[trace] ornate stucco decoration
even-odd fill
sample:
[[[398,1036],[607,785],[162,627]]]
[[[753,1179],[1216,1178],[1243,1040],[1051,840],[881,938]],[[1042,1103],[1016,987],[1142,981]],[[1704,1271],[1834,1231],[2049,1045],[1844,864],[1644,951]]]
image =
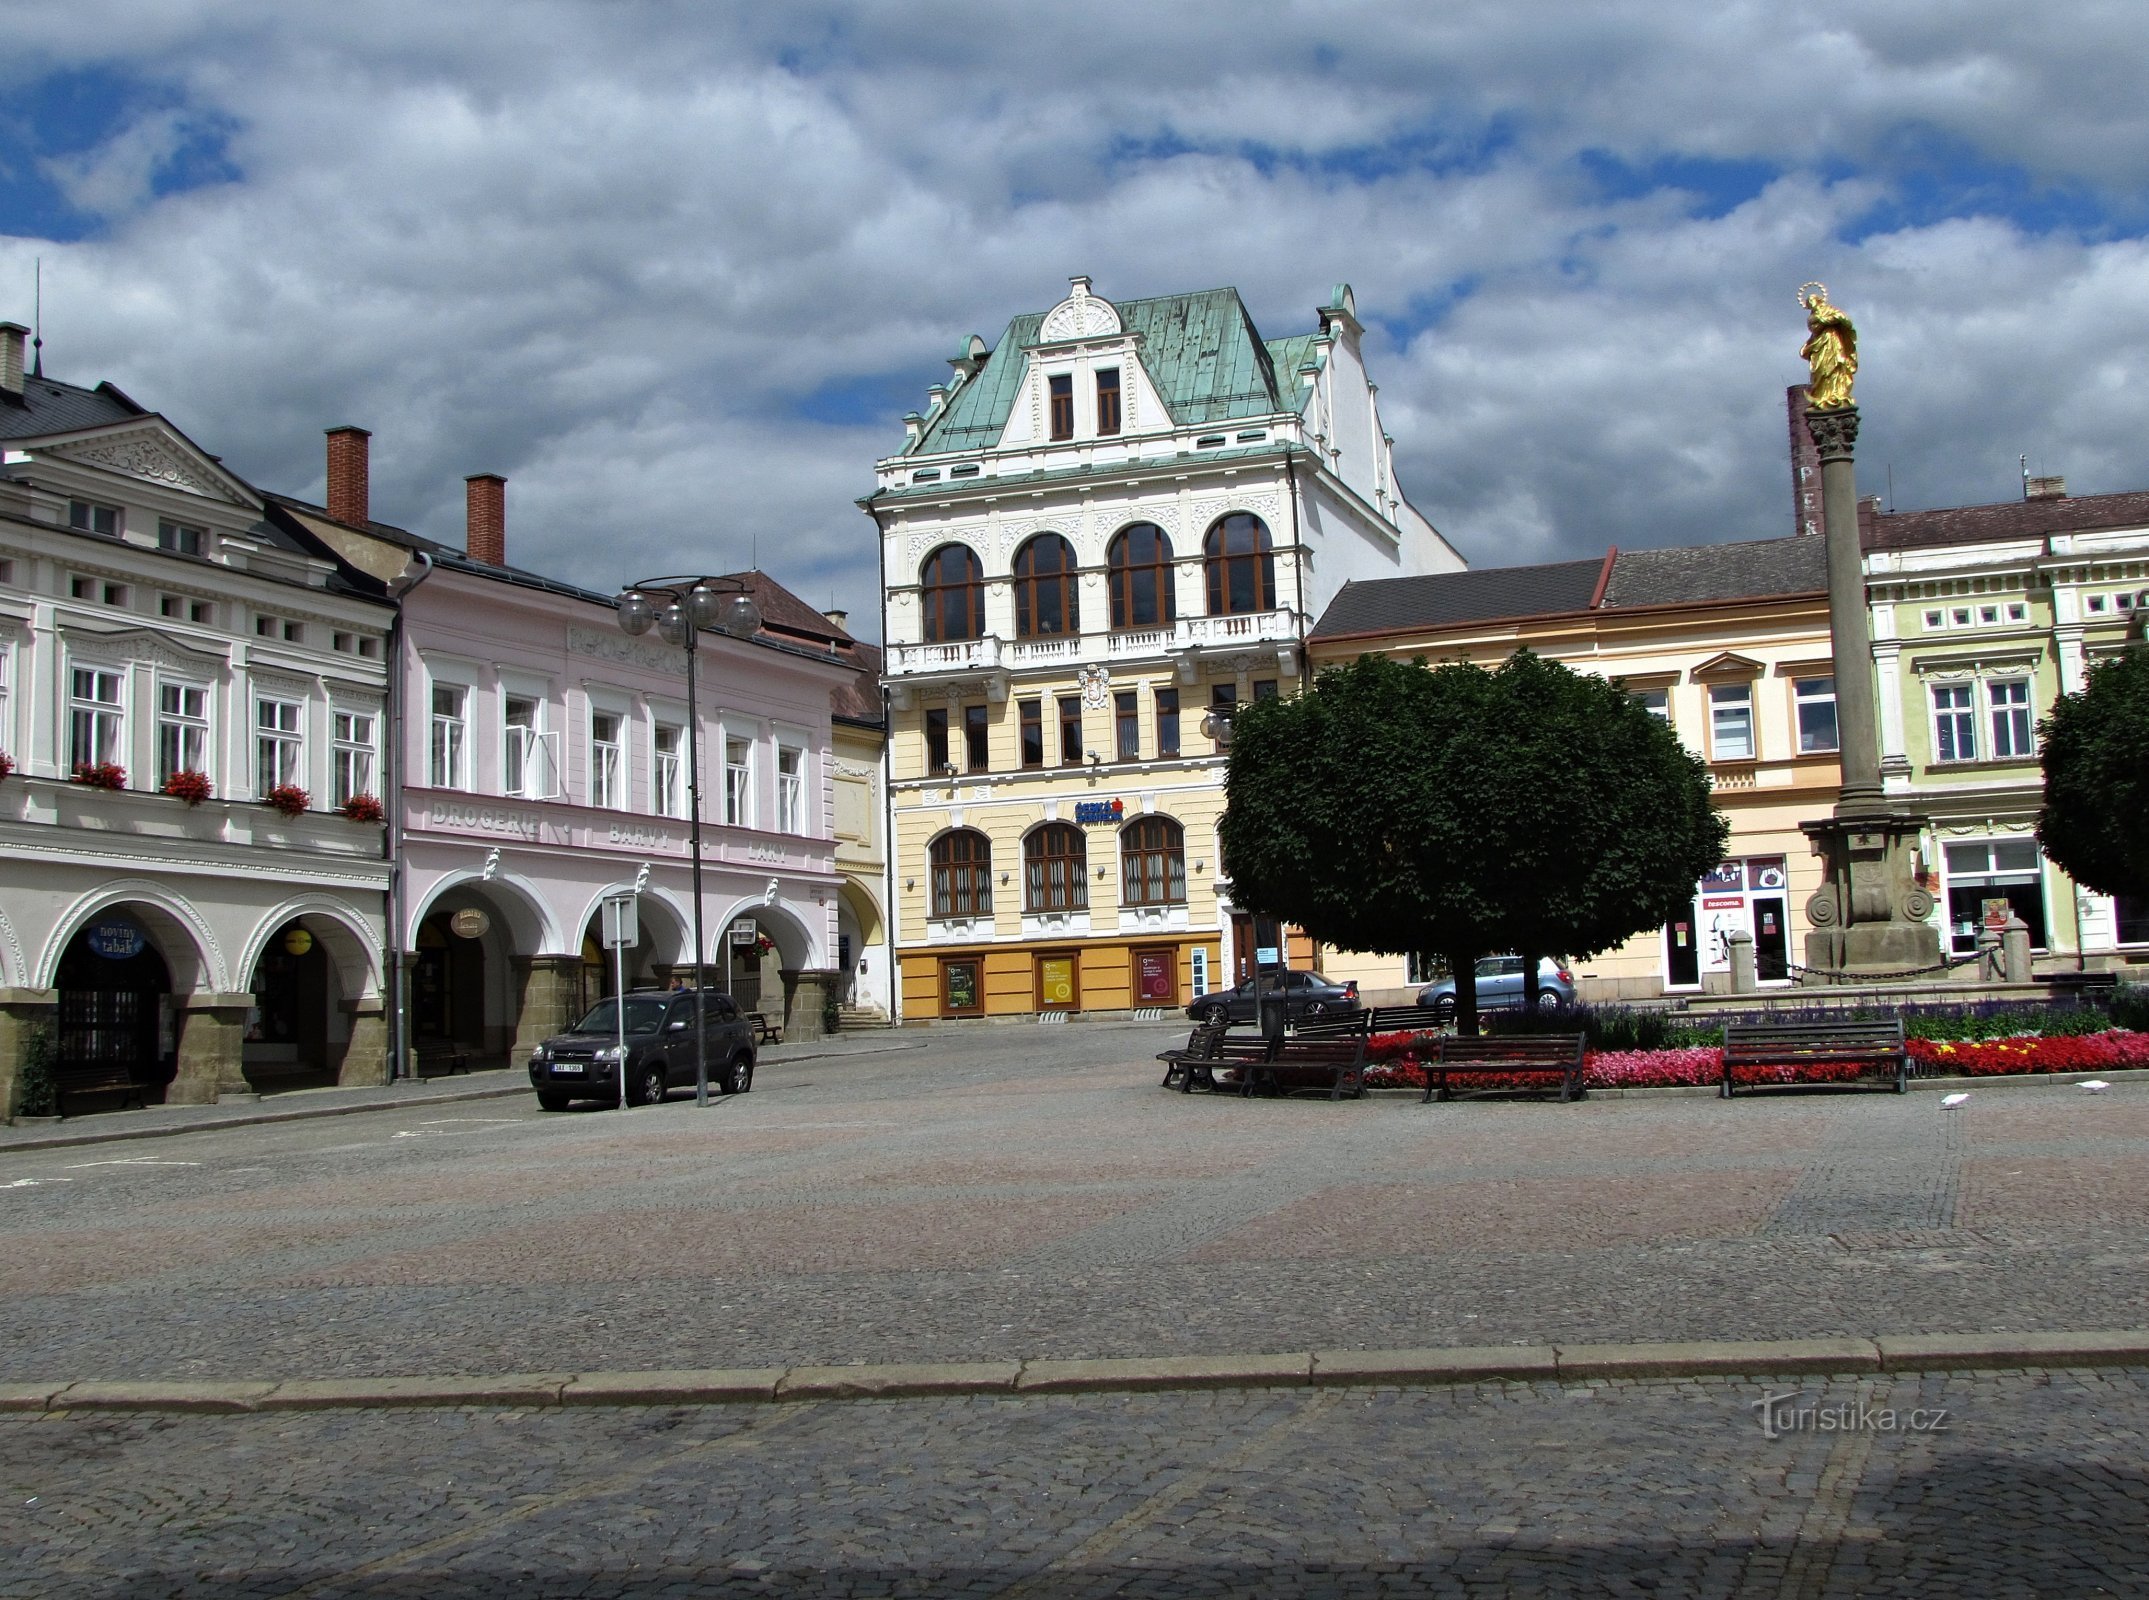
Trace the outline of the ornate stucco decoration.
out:
[[[1117,310],[1109,301],[1090,294],[1088,277],[1076,277],[1071,280],[1073,293],[1045,315],[1040,331],[1041,341],[1051,342],[1116,335],[1124,330]]]
[[[107,437],[54,448],[52,454],[60,458],[117,472],[141,480],[223,500],[230,498],[223,487],[169,447],[155,430],[141,430],[113,437]]]
[[[221,655],[190,651],[161,636],[140,632],[109,634],[87,632],[71,627],[62,630],[70,659],[116,663],[143,661],[171,671],[213,677],[227,670],[228,660]]]

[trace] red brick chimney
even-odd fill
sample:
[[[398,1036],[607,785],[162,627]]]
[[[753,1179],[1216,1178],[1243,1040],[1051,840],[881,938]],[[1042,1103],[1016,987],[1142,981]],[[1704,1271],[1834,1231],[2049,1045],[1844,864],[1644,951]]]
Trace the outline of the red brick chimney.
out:
[[[344,524],[363,527],[369,522],[369,431],[355,426],[346,425],[327,429],[327,478],[326,507],[330,517]]]
[[[477,474],[466,477],[467,505],[466,551],[470,559],[497,566],[505,565],[505,478],[497,474]]]

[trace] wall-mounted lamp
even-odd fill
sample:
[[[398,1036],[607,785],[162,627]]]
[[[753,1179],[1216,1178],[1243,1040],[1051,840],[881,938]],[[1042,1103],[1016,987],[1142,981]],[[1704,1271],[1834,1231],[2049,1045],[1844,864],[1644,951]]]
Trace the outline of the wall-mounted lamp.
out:
[[[1100,882],[1105,880],[1107,873],[1107,868],[1100,866],[1097,870],[1097,877]]]
[[[1098,752],[1090,749],[1087,753],[1087,761],[1091,767],[1101,767],[1104,763],[1102,758]]]
[[[1000,876],[1000,883],[1004,886],[1008,885],[1010,881],[1010,874],[1004,870]]]
[[[935,774],[943,777],[952,778],[957,775],[958,769],[951,763],[942,763],[934,769]]]
[[[1194,871],[1199,872],[1205,870],[1205,862],[1201,860],[1197,859],[1194,865]]]
[[[915,890],[915,878],[905,879],[905,888],[907,892]]]

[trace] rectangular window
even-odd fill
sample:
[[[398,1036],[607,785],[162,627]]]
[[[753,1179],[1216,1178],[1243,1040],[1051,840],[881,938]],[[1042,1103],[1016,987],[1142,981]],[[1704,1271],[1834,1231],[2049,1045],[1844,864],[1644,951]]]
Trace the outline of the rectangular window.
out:
[[[1177,688],[1159,688],[1154,693],[1154,707],[1156,720],[1158,753],[1160,758],[1176,758],[1180,752],[1179,696]]]
[[[778,814],[778,831],[791,834],[806,833],[805,810],[805,790],[803,750],[779,747],[778,754],[777,790]]]
[[[282,637],[286,642],[297,643],[302,643],[304,638],[304,625],[294,621],[287,621],[283,624]]]
[[[1210,698],[1210,714],[1218,724],[1228,724],[1236,710],[1238,702],[1236,683],[1216,683],[1211,685]],[[1219,741],[1217,748],[1220,754],[1224,746]]]
[[[183,604],[179,596],[165,595],[159,598],[159,612],[161,616],[171,619],[179,619],[183,614]]]
[[[1117,435],[1121,430],[1121,405],[1120,370],[1116,367],[1099,369],[1096,374],[1097,429],[1098,435]]]
[[[2117,943],[2127,945],[2149,944],[2149,899],[2122,895],[2114,899]]]
[[[1082,704],[1079,695],[1058,696],[1057,705],[1060,727],[1060,764],[1064,766],[1079,766],[1084,758],[1084,742],[1082,722]]]
[[[1978,753],[1975,732],[1975,717],[1972,686],[1968,684],[1935,684],[1932,689],[1935,729],[1935,749],[1937,762],[1964,762],[1976,760]]]
[[[1753,760],[1755,753],[1752,694],[1750,684],[1711,684],[1710,689],[1712,760]]]
[[[1255,702],[1272,701],[1278,698],[1279,687],[1277,680],[1262,679],[1252,682],[1253,698]]]
[[[302,720],[305,707],[299,702],[264,696],[256,698],[256,796],[265,797],[278,786],[302,786],[303,772]]]
[[[949,713],[944,707],[927,708],[924,714],[924,728],[928,774],[935,776],[944,775],[951,770],[949,735]]]
[[[69,500],[69,526],[78,530],[91,532],[110,537],[117,537],[120,529],[120,513],[117,507],[80,500]]]
[[[177,772],[207,772],[209,690],[205,686],[167,682],[160,684],[157,734],[158,756],[157,780],[160,787]]]
[[[744,827],[751,826],[751,743],[745,739],[727,738],[725,742],[725,820],[728,825]]]
[[[1041,701],[1036,699],[1019,701],[1020,757],[1023,768],[1036,768],[1044,765],[1044,737],[1042,728]]]
[[[1074,433],[1074,415],[1071,374],[1059,374],[1048,377],[1050,409],[1050,438],[1055,441],[1071,440]]]
[[[205,553],[207,532],[201,527],[160,519],[158,534],[159,549],[198,557]]]
[[[2028,679],[1994,679],[1986,684],[1991,717],[1993,759],[2026,758],[2032,754],[2033,722],[2030,700],[2030,685]]]
[[[128,602],[128,588],[122,584],[107,582],[102,585],[101,594],[102,603],[109,606],[125,606]]]
[[[675,725],[659,723],[654,727],[653,738],[655,791],[654,806],[658,814],[671,817],[681,817],[687,814],[683,783],[682,729]]]
[[[1832,752],[1839,749],[1837,710],[1833,676],[1794,680],[1793,689],[1797,723],[1798,747],[1801,754]]]
[[[988,706],[980,704],[964,706],[963,721],[966,757],[966,771],[977,772],[987,770],[989,766],[989,739]]]
[[[467,756],[467,714],[468,692],[464,687],[435,684],[431,697],[430,738],[430,783],[435,788],[462,790],[468,787]]]
[[[589,803],[595,807],[617,809],[625,804],[626,795],[623,729],[623,719],[616,713],[592,712],[590,724],[590,758]]]
[[[85,601],[92,600],[95,595],[95,584],[93,579],[78,575],[69,577],[69,594],[72,599]]]
[[[528,798],[541,798],[543,793],[539,781],[544,762],[538,724],[538,701],[532,697],[509,695],[504,700],[504,737],[502,757],[502,792],[507,795]]]
[[[1140,726],[1138,694],[1133,691],[1115,692],[1115,729],[1117,758],[1123,760],[1138,760],[1140,756]]]
[[[2028,927],[2032,949],[2046,949],[2047,939],[2040,854],[2034,837],[2018,836],[1981,841],[1946,842],[1944,849],[1950,944],[1955,954],[1967,954],[1975,949],[1978,933],[1987,916],[1997,910],[1994,902],[2005,902],[2005,914],[2020,917]]]
[[[1632,698],[1652,715],[1670,726],[1671,720],[1668,689],[1659,688],[1631,691]]]
[[[332,717],[333,803],[341,806],[357,795],[377,796],[376,757],[376,718],[373,713],[336,710]]]
[[[77,667],[72,672],[70,703],[70,760],[75,766],[121,764],[123,753],[122,675],[116,671]]]
[[[188,618],[192,623],[204,625],[213,625],[215,616],[214,603],[206,601],[194,601],[189,603]]]

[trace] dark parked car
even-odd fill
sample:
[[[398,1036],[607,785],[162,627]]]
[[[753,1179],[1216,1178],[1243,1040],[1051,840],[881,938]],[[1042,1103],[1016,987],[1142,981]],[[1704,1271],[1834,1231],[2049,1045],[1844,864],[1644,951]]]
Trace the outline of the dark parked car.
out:
[[[670,1088],[697,1081],[694,1029],[695,997],[691,992],[646,991],[625,995],[626,1096],[630,1106],[661,1102]],[[531,1053],[528,1070],[540,1104],[547,1111],[564,1110],[575,1099],[617,1104],[620,1097],[619,1002],[608,998],[595,1005],[571,1030],[543,1041]],[[705,990],[702,997],[706,1027],[706,1060],[710,1082],[727,1094],[747,1092],[751,1088],[755,1059],[751,1029],[728,994]]]
[[[1524,958],[1514,955],[1482,957],[1476,965],[1476,994],[1479,1010],[1521,1009],[1523,1002]],[[1576,994],[1571,971],[1561,963],[1545,957],[1539,967],[1540,1009],[1558,1010],[1574,1004]],[[1423,987],[1416,998],[1419,1005],[1452,1012],[1456,1005],[1454,977],[1450,976]]]
[[[1360,1009],[1356,982],[1334,983],[1317,973],[1292,970],[1280,971],[1272,969],[1260,973],[1260,994],[1273,995],[1281,978],[1287,1017],[1318,1016],[1354,1012]],[[1194,1000],[1186,1008],[1188,1016],[1197,1021],[1253,1021],[1256,1016],[1255,982],[1251,978],[1230,989],[1217,990]]]

